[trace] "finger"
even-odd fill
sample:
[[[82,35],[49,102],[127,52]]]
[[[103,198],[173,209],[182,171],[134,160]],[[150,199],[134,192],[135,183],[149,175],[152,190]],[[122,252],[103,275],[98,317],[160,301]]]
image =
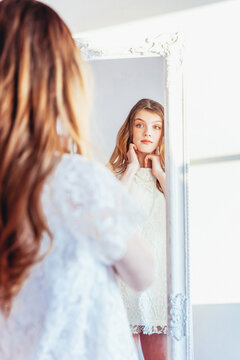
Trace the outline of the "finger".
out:
[[[129,150],[135,150],[136,152],[137,148],[136,145],[132,143],[130,143],[129,148]]]
[[[160,146],[158,146],[155,151],[155,154],[159,156],[160,154]]]
[[[130,144],[128,149],[128,153],[131,154],[133,151],[133,146],[134,145]]]
[[[150,154],[146,156],[148,159],[148,160],[152,160],[155,156],[154,154]]]
[[[145,158],[144,163],[145,169],[147,167],[148,163],[149,160],[153,160],[152,159],[151,155],[147,155]]]
[[[144,167],[146,168],[147,167],[148,157],[147,155],[144,160]]]

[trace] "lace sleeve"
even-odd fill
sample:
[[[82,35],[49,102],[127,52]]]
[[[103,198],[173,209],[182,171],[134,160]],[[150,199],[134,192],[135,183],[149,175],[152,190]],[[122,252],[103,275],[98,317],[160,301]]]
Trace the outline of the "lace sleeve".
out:
[[[101,261],[108,265],[112,264],[123,256],[126,250],[126,243],[127,239],[134,231],[140,223],[144,221],[144,215],[139,211],[135,202],[131,196],[107,168],[100,164],[88,161],[74,154],[74,158],[67,162],[64,172],[62,188],[63,193],[61,197],[64,201],[59,204],[66,225],[71,233],[75,238],[79,238],[83,242],[85,241],[90,248],[91,252]],[[57,197],[56,201],[60,202]]]

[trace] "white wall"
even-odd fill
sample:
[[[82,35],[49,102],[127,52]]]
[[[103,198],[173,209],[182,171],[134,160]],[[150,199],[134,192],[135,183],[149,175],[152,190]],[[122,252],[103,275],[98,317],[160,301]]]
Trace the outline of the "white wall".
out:
[[[240,154],[239,90],[240,78],[240,53],[237,45],[240,26],[239,20],[240,12],[240,1],[230,1],[220,5],[205,8],[189,13],[184,28],[187,44],[187,62],[186,66],[188,86],[187,111],[189,126],[189,147],[191,159],[223,157]],[[238,161],[215,163],[190,167],[190,226],[191,248],[192,299],[194,304],[210,304],[240,302],[240,287],[236,286],[240,268],[238,259],[240,232],[239,216],[240,210],[240,193],[239,189],[240,177],[240,156]]]
[[[239,312],[240,304],[239,267],[240,239],[240,226],[239,222],[240,206],[240,160],[229,162],[220,162],[190,167],[190,208],[191,283],[193,308],[193,328],[195,360],[240,360],[239,336],[240,330]],[[240,26],[239,20],[240,14],[240,1],[229,1],[222,4],[207,7],[179,15],[179,23],[182,27],[186,40],[187,111],[189,130],[189,147],[190,159],[223,157],[240,154],[240,119],[239,114],[240,54],[238,45]],[[239,303],[234,306],[230,303]]]
[[[228,360],[240,360],[240,340],[239,332],[240,314],[240,304],[220,304],[216,305],[210,304],[212,305],[194,305],[193,307],[194,341],[195,360],[217,360],[221,359]]]
[[[239,336],[240,330],[240,290],[239,281],[240,225],[239,221],[240,207],[240,155],[238,161],[209,163],[190,167],[190,208],[191,283],[193,308],[193,328],[195,360],[240,360]],[[225,158],[229,156],[240,154],[240,118],[239,114],[240,54],[239,48],[240,14],[240,1],[228,1],[224,3],[199,9],[183,14],[179,18],[186,40],[187,111],[189,130],[189,151],[191,160],[202,158]]]

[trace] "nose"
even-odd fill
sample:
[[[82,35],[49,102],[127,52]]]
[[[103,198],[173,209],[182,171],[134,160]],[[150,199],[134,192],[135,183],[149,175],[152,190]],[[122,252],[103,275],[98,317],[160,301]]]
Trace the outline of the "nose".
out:
[[[150,126],[146,126],[145,131],[145,136],[147,136],[151,137],[152,135],[151,131],[151,127]]]

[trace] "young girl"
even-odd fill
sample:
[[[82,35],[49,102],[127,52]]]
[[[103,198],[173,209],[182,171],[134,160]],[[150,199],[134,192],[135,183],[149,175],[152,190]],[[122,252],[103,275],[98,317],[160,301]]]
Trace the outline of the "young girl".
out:
[[[158,102],[148,99],[142,99],[132,108],[126,120],[118,132],[116,146],[108,164],[123,184],[127,187],[129,192],[134,196],[146,214],[146,220],[141,228],[141,232],[147,246],[153,250],[156,262],[155,281],[148,290],[141,292],[133,291],[120,280],[120,286],[124,302],[127,310],[132,332],[137,344],[140,335],[141,345],[145,360],[165,360],[167,356],[167,290],[166,267],[166,227],[165,194],[164,129],[164,108]]]
[[[128,360],[136,360],[137,354],[130,333],[125,311],[114,274],[115,272],[134,289],[143,290],[151,284],[153,277],[153,256],[135,230],[142,215],[119,183],[106,168],[83,157],[87,150],[85,138],[86,83],[84,65],[77,47],[66,25],[51,8],[35,0],[2,0],[0,6],[0,247],[0,360],[7,360]],[[73,142],[77,154],[70,154],[66,145]],[[64,138],[57,134],[58,121],[64,129]]]

